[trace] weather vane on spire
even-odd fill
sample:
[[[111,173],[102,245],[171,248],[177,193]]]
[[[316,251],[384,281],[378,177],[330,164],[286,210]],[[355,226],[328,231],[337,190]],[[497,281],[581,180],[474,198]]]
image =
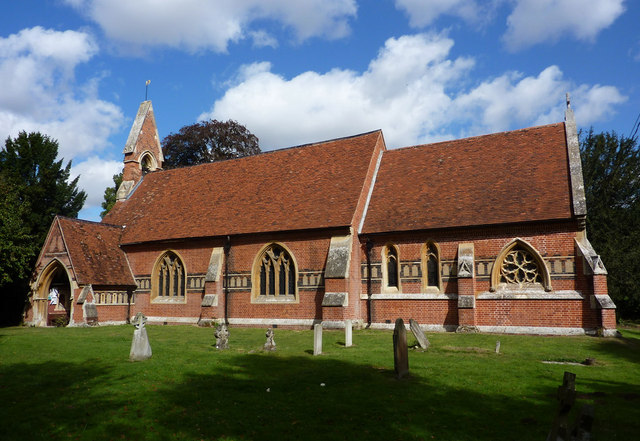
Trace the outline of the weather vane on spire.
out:
[[[147,80],[146,82],[145,93],[145,101],[147,101],[148,88],[149,84],[150,86],[151,80]]]

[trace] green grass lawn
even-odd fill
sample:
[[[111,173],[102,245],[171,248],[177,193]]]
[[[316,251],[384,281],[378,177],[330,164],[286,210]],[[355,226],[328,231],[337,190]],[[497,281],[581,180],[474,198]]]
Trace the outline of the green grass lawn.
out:
[[[353,347],[345,348],[343,331],[324,331],[324,354],[313,357],[313,332],[275,329],[276,353],[261,352],[266,329],[230,328],[230,350],[216,351],[213,329],[184,326],[147,326],[154,357],[147,361],[132,363],[128,359],[133,326],[87,328],[0,328],[0,440],[147,440],[287,440],[291,439],[442,440],[545,440],[557,408],[556,391],[566,370],[576,373],[577,407],[589,403],[595,407],[594,436],[595,440],[633,440],[640,432],[640,329],[623,330],[624,338],[553,337],[441,334],[427,334],[432,344],[427,352],[409,351],[410,378],[398,381],[393,374],[392,332],[364,330],[353,332]],[[541,361],[578,362],[595,357],[595,366],[546,364]],[[501,340],[501,354],[494,353],[496,340]]]

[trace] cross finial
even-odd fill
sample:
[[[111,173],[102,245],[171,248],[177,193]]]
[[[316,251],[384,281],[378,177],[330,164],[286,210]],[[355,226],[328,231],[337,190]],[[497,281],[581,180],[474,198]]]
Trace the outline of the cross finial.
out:
[[[571,104],[570,95],[567,91],[566,96],[566,104],[568,109],[571,108]]]
[[[147,101],[148,88],[149,84],[150,86],[151,80],[147,80],[145,84],[145,101]]]

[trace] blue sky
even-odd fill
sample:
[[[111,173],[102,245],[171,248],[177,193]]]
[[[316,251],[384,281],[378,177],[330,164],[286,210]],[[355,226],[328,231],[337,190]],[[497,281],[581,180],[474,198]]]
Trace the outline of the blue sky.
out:
[[[630,134],[640,110],[640,2],[625,0],[90,0],[4,0],[0,5],[0,137],[15,136],[22,130],[43,132],[59,140],[61,157],[73,161],[73,171],[90,197],[79,217],[97,221],[104,190],[122,166],[122,149],[139,105],[145,96],[145,80],[152,80],[147,94],[152,101],[161,138],[201,119],[237,120],[259,137],[263,151],[382,129],[389,148],[463,137],[562,121],[566,92],[570,92],[579,128]]]

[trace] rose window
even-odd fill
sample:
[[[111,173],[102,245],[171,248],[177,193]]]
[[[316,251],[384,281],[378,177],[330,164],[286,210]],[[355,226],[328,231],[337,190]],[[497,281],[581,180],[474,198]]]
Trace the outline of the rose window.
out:
[[[525,250],[517,248],[510,251],[502,261],[500,283],[524,285],[529,284],[542,283],[542,278],[536,261],[532,254]]]

